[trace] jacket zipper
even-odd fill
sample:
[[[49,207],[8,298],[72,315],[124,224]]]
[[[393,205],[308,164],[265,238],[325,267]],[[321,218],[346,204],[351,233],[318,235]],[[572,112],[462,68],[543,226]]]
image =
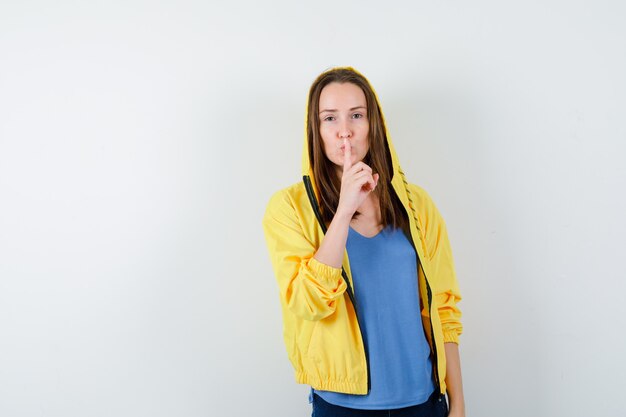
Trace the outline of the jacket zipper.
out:
[[[431,338],[432,342],[433,354],[434,359],[433,362],[433,371],[436,385],[441,394],[441,386],[439,378],[438,365],[438,357],[432,321],[432,291],[429,284],[424,269],[420,264],[420,267],[424,273],[424,277],[427,289],[427,295],[429,307],[429,317]],[[418,258],[419,261],[419,255]]]
[[[363,332],[360,322],[353,290],[349,281],[347,274],[342,265],[342,276],[347,285],[348,295],[353,306],[360,332],[363,345],[364,346],[367,372],[367,391],[370,392],[371,386],[371,381],[368,348],[364,341]],[[317,201],[308,175],[304,175],[303,179],[309,200],[311,204],[316,217],[321,227],[324,234],[326,234],[327,229],[321,215]]]

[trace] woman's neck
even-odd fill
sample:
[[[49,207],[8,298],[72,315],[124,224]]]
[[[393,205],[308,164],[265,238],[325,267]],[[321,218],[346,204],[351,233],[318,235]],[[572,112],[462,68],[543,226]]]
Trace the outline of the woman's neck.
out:
[[[350,227],[361,235],[368,237],[375,237],[382,229],[382,217],[380,213],[378,198],[375,193],[371,193],[358,209],[359,215],[354,218],[350,221]]]

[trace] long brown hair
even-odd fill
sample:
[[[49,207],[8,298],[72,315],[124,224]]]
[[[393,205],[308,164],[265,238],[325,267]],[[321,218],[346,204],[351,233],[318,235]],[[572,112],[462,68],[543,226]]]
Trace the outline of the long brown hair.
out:
[[[367,103],[367,115],[369,122],[369,131],[368,135],[369,151],[362,161],[372,168],[373,172],[379,174],[378,183],[374,192],[378,195],[383,228],[390,224],[395,228],[401,228],[406,232],[408,228],[408,218],[405,210],[391,185],[391,181],[393,174],[393,167],[386,135],[386,130],[380,108],[374,92],[367,79],[352,68],[348,67],[332,68],[319,75],[310,88],[308,100],[307,129],[308,151],[310,164],[313,169],[313,174],[319,191],[320,199],[319,205],[322,217],[327,226],[332,220],[338,207],[341,184],[341,180],[337,177],[334,165],[325,155],[320,132],[319,103],[320,96],[324,87],[331,83],[351,83],[357,86],[364,92]],[[355,216],[360,215],[357,210]]]

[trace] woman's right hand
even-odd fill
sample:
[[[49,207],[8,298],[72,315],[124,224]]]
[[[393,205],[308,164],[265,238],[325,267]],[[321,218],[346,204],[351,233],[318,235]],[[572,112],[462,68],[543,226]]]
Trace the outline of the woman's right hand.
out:
[[[367,197],[375,188],[378,182],[379,177],[378,173],[373,174],[371,167],[361,161],[353,165],[351,162],[351,145],[346,137],[343,139],[344,151],[344,155],[343,170],[341,182],[341,187],[337,213],[343,213],[351,218]]]

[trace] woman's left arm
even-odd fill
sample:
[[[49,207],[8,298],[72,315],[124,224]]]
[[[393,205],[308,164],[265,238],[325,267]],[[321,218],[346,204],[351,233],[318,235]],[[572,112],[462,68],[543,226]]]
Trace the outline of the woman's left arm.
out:
[[[458,344],[451,342],[444,344],[446,357],[446,376],[445,380],[447,387],[447,391],[449,403],[449,417],[465,417],[465,407],[462,382],[460,359]]]
[[[458,346],[459,337],[463,330],[461,319],[461,312],[457,305],[461,298],[456,277],[451,247],[446,228],[445,222],[432,200],[423,189],[415,186],[415,193],[422,196],[421,203],[422,212],[420,217],[425,235],[427,255],[430,261],[430,272],[434,278],[431,284],[433,288],[433,301],[437,307],[442,328],[446,361],[446,373],[445,380],[450,408],[449,417],[465,417],[464,397],[462,383],[460,358]]]

